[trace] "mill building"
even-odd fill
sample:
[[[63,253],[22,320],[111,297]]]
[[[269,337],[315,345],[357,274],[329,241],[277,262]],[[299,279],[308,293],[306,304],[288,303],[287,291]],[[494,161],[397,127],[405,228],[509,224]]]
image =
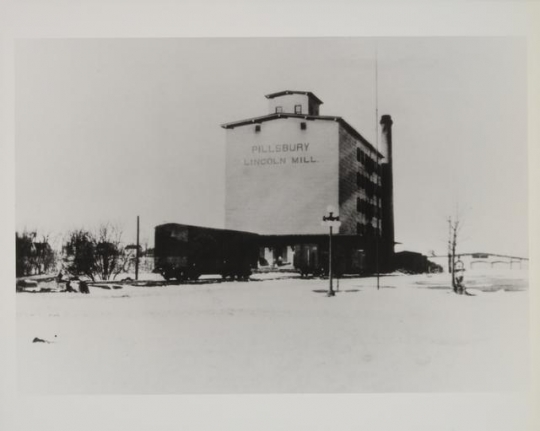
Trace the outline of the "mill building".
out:
[[[321,222],[327,207],[332,206],[338,210],[341,224],[335,233],[336,252],[345,272],[350,268],[360,268],[365,272],[391,270],[394,244],[392,157],[392,119],[388,114],[381,117],[381,151],[366,139],[342,117],[333,115],[321,115],[322,100],[310,91],[282,91],[265,95],[268,101],[268,112],[264,115],[223,124],[226,134],[226,173],[225,228],[254,232],[263,236],[261,258],[270,261],[290,262],[301,253],[307,254],[307,259],[319,259],[323,261],[328,249],[328,227]]]

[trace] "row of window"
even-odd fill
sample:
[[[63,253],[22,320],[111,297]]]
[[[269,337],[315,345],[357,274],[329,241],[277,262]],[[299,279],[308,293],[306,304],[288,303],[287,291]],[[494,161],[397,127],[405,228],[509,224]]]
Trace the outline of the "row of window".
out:
[[[378,184],[372,181],[361,173],[357,172],[357,186],[365,190],[366,194],[371,197],[375,195],[380,195],[382,192],[382,187]]]
[[[364,189],[365,190],[367,195],[371,197],[377,195],[381,196],[382,192],[382,187],[370,181],[368,181]]]
[[[370,174],[371,174],[377,171],[378,163],[374,160],[366,153],[361,149],[357,147],[357,161],[361,162],[364,166],[365,170]]]
[[[302,105],[299,104],[294,106],[294,113],[297,114],[301,114],[302,112]],[[283,113],[283,107],[281,106],[276,106],[275,109],[275,113]]]
[[[379,234],[380,237],[380,228],[376,228],[371,225],[372,224],[367,224],[357,223],[357,233],[358,235],[369,236],[376,236],[378,232]]]
[[[382,213],[381,207],[373,204],[369,201],[358,197],[357,200],[357,211],[364,214],[369,220],[374,217],[379,218],[381,217]]]

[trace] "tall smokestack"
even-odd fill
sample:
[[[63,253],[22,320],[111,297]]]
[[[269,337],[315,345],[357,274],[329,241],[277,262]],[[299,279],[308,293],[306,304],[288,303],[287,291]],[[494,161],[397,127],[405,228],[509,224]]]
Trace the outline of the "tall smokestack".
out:
[[[383,266],[388,271],[393,270],[394,245],[395,241],[394,224],[393,193],[393,173],[392,150],[392,128],[393,122],[390,115],[383,115],[380,121],[382,142],[383,146],[384,158],[382,164],[382,215],[381,220],[382,224],[383,250]]]
[[[392,119],[390,115],[383,115],[380,120],[381,128],[382,142],[384,147],[383,149],[385,158],[382,164],[392,164],[392,127],[393,123]]]

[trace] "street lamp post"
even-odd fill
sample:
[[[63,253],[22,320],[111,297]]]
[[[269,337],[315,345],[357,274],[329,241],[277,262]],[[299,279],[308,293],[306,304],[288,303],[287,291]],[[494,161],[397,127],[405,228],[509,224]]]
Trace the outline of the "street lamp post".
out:
[[[323,216],[322,220],[324,225],[329,227],[329,289],[327,295],[328,297],[335,296],[335,293],[333,289],[333,278],[332,251],[332,247],[333,227],[338,228],[342,224],[339,220],[339,215],[335,209],[331,206],[327,206],[328,216]]]

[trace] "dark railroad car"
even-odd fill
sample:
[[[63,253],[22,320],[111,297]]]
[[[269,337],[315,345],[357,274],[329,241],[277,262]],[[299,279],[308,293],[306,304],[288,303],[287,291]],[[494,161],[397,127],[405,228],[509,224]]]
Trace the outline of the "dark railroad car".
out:
[[[291,235],[287,236],[269,235],[260,235],[261,246],[267,249],[282,250],[290,247],[294,251],[293,266],[302,276],[310,275],[323,276],[328,274],[329,262],[329,235]],[[366,241],[355,235],[334,235],[332,245],[333,274],[337,275],[350,274],[367,274],[370,270],[370,262],[365,253]]]
[[[319,245],[317,244],[298,244],[294,246],[294,268],[300,272],[301,276],[305,276],[310,274],[317,275],[321,275],[324,271],[322,264],[318,261],[320,260]]]
[[[395,265],[397,270],[400,271],[411,274],[430,273],[442,272],[442,267],[430,261],[427,256],[423,255],[420,253],[409,251],[403,251],[395,253]]]
[[[294,267],[304,276],[311,274],[316,276],[327,275],[329,266],[328,238],[324,237],[319,240],[320,241],[304,244],[295,245],[294,263]],[[346,274],[362,274],[366,271],[365,256],[363,250],[347,238],[335,236],[334,240],[332,256],[334,275],[339,276]]]
[[[167,280],[174,278],[178,280],[194,280],[205,274],[219,274],[224,277],[235,277],[239,279],[247,279],[257,265],[258,255],[258,235],[253,233],[229,230],[209,228],[187,225],[170,223],[157,226],[155,230],[155,272],[159,272]]]

